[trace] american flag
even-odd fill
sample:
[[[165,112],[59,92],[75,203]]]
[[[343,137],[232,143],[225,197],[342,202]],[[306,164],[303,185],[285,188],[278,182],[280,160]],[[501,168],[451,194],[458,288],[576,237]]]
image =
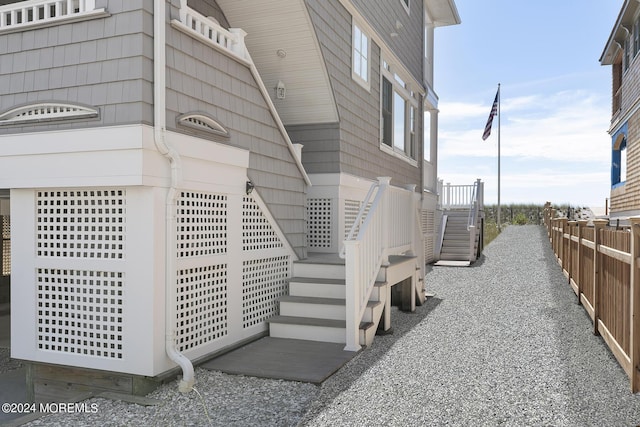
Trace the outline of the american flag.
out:
[[[491,111],[488,118],[482,138],[484,140],[485,140],[490,136],[491,132],[492,125],[493,119],[497,114],[499,97],[499,90],[498,88],[492,107]]]

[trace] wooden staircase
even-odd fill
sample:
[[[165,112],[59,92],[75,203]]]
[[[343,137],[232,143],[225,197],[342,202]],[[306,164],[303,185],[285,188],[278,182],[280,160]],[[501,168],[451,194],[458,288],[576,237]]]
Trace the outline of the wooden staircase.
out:
[[[333,254],[311,254],[308,259],[294,262],[293,276],[289,281],[289,295],[279,298],[280,314],[269,319],[269,329],[271,337],[339,343],[346,343],[346,332],[345,265],[344,260]],[[389,319],[383,321],[383,314],[388,313],[391,303],[391,287],[398,282],[416,275],[416,259],[412,257],[396,257],[390,257],[390,265],[381,269],[365,310],[359,329],[360,345],[370,346],[382,319],[384,331],[389,328]],[[424,299],[424,292],[421,288],[422,298],[418,294],[417,299],[420,304]]]

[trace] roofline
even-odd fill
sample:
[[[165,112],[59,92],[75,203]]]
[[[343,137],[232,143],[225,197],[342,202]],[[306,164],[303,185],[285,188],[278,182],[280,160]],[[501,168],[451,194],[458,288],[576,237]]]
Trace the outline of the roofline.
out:
[[[625,0],[625,1],[620,11],[613,28],[602,53],[599,59],[600,65],[611,65],[617,55],[613,54],[620,48],[619,38],[624,36],[625,30],[629,30],[624,27],[625,19],[632,19],[638,9],[640,0]],[[632,2],[635,7],[631,8]],[[626,24],[632,24],[632,21]],[[611,50],[615,48],[615,52]],[[608,61],[606,57],[610,57]]]

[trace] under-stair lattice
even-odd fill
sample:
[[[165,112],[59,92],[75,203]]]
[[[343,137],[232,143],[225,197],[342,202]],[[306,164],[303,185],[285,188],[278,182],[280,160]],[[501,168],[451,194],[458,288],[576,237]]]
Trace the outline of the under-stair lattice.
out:
[[[178,206],[177,219],[178,226],[177,239],[179,258],[210,255],[226,253],[227,249],[227,196],[216,194],[189,192],[182,192],[177,202]]]
[[[176,303],[176,340],[178,351],[184,351],[200,347],[226,336],[228,332],[228,263],[219,257],[227,253],[228,225],[228,195],[190,191],[182,191],[177,201],[177,232],[176,237],[178,261]]]
[[[178,282],[177,299],[178,303],[177,312],[177,347],[180,352],[207,344],[228,334],[227,273],[227,264],[223,265],[212,265],[180,270],[177,277]]]
[[[278,299],[288,293],[289,261],[289,256],[275,257],[243,261],[243,286],[242,290],[243,308],[243,328],[251,327],[265,321],[272,316],[278,314]]]
[[[242,271],[242,300],[243,328],[248,328],[264,322],[278,312],[278,298],[286,294],[288,290],[287,279],[289,275],[290,255],[274,256],[273,250],[284,248],[283,243],[255,200],[250,196],[245,196],[243,200],[242,219],[243,254]]]
[[[424,235],[425,255],[425,262],[427,263],[432,262],[435,258],[435,211],[423,210],[421,216],[421,224]]]

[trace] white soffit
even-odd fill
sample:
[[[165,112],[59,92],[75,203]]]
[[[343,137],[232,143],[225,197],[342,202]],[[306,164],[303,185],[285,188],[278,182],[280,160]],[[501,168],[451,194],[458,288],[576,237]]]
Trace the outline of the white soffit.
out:
[[[284,124],[289,125],[338,122],[338,115],[326,68],[304,0],[264,0],[258,1],[236,0],[217,0],[232,28],[240,28],[248,33],[245,40],[247,47]],[[275,89],[279,81],[283,82],[286,88],[286,99],[278,99],[275,95]]]

